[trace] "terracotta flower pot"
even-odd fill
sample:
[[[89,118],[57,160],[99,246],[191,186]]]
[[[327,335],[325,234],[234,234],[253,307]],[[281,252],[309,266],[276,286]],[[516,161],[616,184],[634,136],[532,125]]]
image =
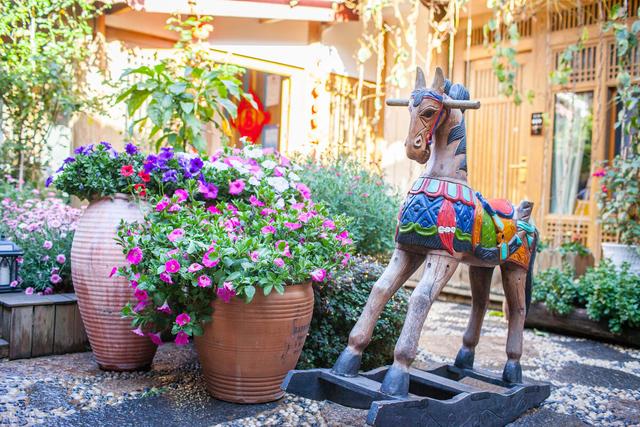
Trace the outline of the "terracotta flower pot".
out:
[[[133,298],[133,291],[127,280],[109,276],[113,266],[124,265],[126,261],[121,249],[114,240],[117,227],[121,219],[129,221],[142,220],[142,215],[138,204],[130,202],[126,195],[117,194],[111,198],[105,198],[92,202],[79,220],[72,244],[71,255],[72,278],[82,319],[96,360],[101,369],[123,371],[149,369],[157,347],[147,338],[133,334],[130,320],[121,317],[121,308]]]
[[[259,403],[277,400],[285,393],[279,388],[288,371],[294,368],[302,351],[313,313],[314,296],[311,283],[286,287],[283,295],[273,292],[266,298],[259,289],[251,303],[247,304],[241,299],[233,298],[229,304],[217,299],[212,304],[214,311],[211,322],[206,324],[203,335],[195,338],[195,343],[198,353],[207,389],[215,398],[236,403]]]

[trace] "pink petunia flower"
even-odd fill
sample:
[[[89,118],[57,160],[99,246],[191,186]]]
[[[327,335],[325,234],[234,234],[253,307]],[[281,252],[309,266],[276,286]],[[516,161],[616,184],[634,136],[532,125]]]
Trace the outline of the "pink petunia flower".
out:
[[[143,254],[142,250],[138,247],[133,247],[127,254],[126,258],[129,263],[135,265],[139,264],[142,260],[143,258]]]
[[[174,213],[179,211],[183,208],[179,205],[177,204],[173,204],[169,207],[168,211],[172,213]]]
[[[349,238],[349,234],[347,230],[343,231],[336,236],[336,239],[340,241],[344,247],[344,245],[352,244],[352,239]]]
[[[330,220],[331,219],[327,219],[323,221],[322,226],[327,229],[332,230],[336,229],[335,228],[335,224],[334,221]]]
[[[18,282],[19,281],[15,280],[11,282],[10,285],[11,288],[14,288],[18,286]]]
[[[173,195],[177,197],[177,202],[179,203],[183,202],[187,200],[189,195],[187,191],[184,189],[176,189]]]
[[[175,273],[179,271],[181,266],[179,262],[178,261],[174,259],[169,259],[165,264],[165,271],[168,273]]]
[[[141,327],[139,327],[137,328],[132,330],[133,333],[140,336],[145,336],[144,332],[142,331]]]
[[[276,266],[280,268],[284,267],[285,263],[283,259],[278,257],[274,259],[274,263]]]
[[[276,242],[274,246],[275,246],[276,250],[280,250],[284,256],[291,258],[292,256],[289,246],[287,242],[283,240],[280,240]]]
[[[231,282],[224,282],[222,287],[219,287],[216,292],[217,296],[221,299],[226,303],[229,303],[232,297],[236,295],[236,292]]]
[[[164,197],[161,201],[156,204],[155,210],[158,212],[160,212],[167,208],[170,202],[168,198]]]
[[[47,240],[47,241],[44,242],[42,247],[47,250],[51,249],[53,245],[52,242]]]
[[[348,253],[345,253],[342,262],[341,260],[341,264],[344,266],[347,266],[351,257],[352,256]]]
[[[251,195],[249,199],[251,205],[255,207],[264,207],[265,205],[265,203],[259,200],[255,195]]]
[[[207,210],[208,211],[212,214],[217,215],[222,213],[223,212],[214,205],[212,205],[208,207]]]
[[[285,222],[284,225],[291,230],[294,231],[302,227],[302,224],[297,222],[294,223],[290,222]]]
[[[215,249],[210,249],[203,255],[202,262],[203,263],[205,267],[212,268],[218,265],[219,261],[219,259],[211,259],[211,255],[214,253]]]
[[[167,237],[169,241],[174,242],[183,238],[185,234],[185,230],[181,228],[177,228],[170,232]]]
[[[603,167],[599,168],[592,174],[592,176],[597,177],[604,177],[606,173],[606,171]]]
[[[27,287],[25,290],[25,294],[28,295],[32,295],[34,292],[34,288],[32,287]]]
[[[301,202],[297,203],[295,203],[290,206],[295,210],[301,211],[305,207],[305,203]]]
[[[260,215],[265,216],[272,215],[270,214],[276,213],[276,210],[269,208],[264,208],[260,213]]]
[[[154,344],[157,346],[159,346],[163,344],[160,333],[156,332],[157,333],[147,333],[147,335],[153,343]]]
[[[237,207],[233,204],[232,203],[228,203],[226,207],[233,215],[237,215],[238,211]]]
[[[189,343],[189,339],[188,335],[184,332],[183,331],[179,331],[174,341],[176,345],[181,346],[187,345]]]
[[[44,295],[51,295],[53,292],[53,288],[51,287],[47,287],[43,292]]]
[[[261,228],[261,230],[262,234],[274,234],[276,233],[276,229],[272,225],[268,225]]]
[[[250,255],[250,259],[254,262],[257,262],[259,259],[259,252],[257,251],[253,251],[248,255]]]
[[[169,305],[167,300],[165,300],[163,304],[155,310],[162,312],[166,314],[170,314],[172,311]]]
[[[145,301],[149,299],[148,294],[145,290],[137,289],[134,292],[134,297],[139,301]]]
[[[326,276],[326,270],[322,269],[316,269],[311,272],[311,277],[314,282],[322,282],[325,280]]]
[[[173,284],[173,283],[172,279],[169,273],[163,272],[164,273],[160,273],[159,276],[160,280],[164,282],[169,284]]]
[[[50,282],[53,284],[57,284],[63,281],[60,275],[56,274],[52,274],[50,277]]]
[[[311,195],[311,191],[308,186],[302,183],[298,183],[297,185],[296,183],[296,188],[304,199],[310,199]]]
[[[239,179],[237,180],[231,181],[229,184],[229,194],[234,195],[239,195],[243,191],[245,187],[245,183],[243,180]]]
[[[203,181],[199,181],[198,184],[198,191],[202,194],[205,199],[216,199],[218,194],[218,189],[215,185],[211,183],[207,183]]]
[[[188,313],[185,313],[183,312],[176,317],[175,322],[177,325],[182,326],[183,326],[191,322],[191,319]]]
[[[204,268],[203,267],[201,264],[197,263],[193,263],[188,267],[187,271],[190,272],[196,272]]]
[[[201,287],[210,287],[211,285],[211,280],[208,276],[204,275],[202,275],[198,277],[198,286]]]
[[[309,211],[307,212],[303,212],[298,215],[298,220],[304,223],[307,223],[309,220],[317,215],[317,213],[313,211]]]
[[[60,264],[64,264],[66,261],[66,256],[63,254],[58,254],[56,257],[56,262]]]
[[[117,273],[118,269],[117,267],[113,267],[109,275],[109,278],[111,278]]]

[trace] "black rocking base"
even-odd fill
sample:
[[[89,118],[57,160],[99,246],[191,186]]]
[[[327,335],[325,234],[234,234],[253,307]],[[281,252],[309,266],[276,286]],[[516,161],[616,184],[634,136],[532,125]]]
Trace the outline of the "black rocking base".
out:
[[[367,423],[376,426],[502,426],[514,420],[529,409],[537,406],[550,395],[550,385],[545,383],[534,383],[512,384],[506,383],[499,377],[487,372],[458,368],[452,365],[443,365],[427,371],[411,368],[409,394],[406,398],[396,398],[380,393],[380,385],[389,367],[378,368],[353,377],[344,377],[331,373],[331,369],[315,369],[303,371],[293,370],[289,372],[282,385],[282,389],[289,393],[316,400],[328,400],[345,406],[369,410]]]

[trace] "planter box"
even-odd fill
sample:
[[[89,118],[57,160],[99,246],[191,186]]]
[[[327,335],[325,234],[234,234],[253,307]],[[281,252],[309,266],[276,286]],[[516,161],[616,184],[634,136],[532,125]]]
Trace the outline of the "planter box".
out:
[[[7,356],[11,359],[18,359],[73,352],[84,351],[88,348],[87,338],[78,308],[75,294],[40,295],[26,295],[22,293],[0,294],[0,337],[5,341],[3,358]]]
[[[606,321],[597,322],[591,319],[587,316],[586,309],[581,308],[577,308],[571,313],[565,316],[554,314],[548,311],[545,305],[541,303],[531,304],[525,324],[527,328],[535,328],[548,330],[554,332],[605,341],[635,347],[640,347],[640,329],[631,329],[625,328],[622,333],[617,335],[610,332]]]

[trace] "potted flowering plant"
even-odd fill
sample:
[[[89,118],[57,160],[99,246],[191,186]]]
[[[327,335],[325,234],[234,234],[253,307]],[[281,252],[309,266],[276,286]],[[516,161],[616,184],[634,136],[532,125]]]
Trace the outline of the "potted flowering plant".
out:
[[[116,230],[121,220],[136,221],[142,218],[141,206],[131,195],[146,196],[146,184],[151,178],[142,168],[144,157],[135,146],[128,144],[124,153],[118,153],[106,141],[99,144],[84,146],[75,150],[75,156],[67,158],[55,174],[47,179],[46,186],[53,185],[59,190],[89,201],[89,205],[78,222],[71,248],[71,273],[80,311],[96,361],[102,369],[115,370],[135,370],[149,368],[157,348],[146,340],[131,333],[127,320],[120,316],[120,308],[134,297],[125,279],[109,277],[113,265],[124,261],[124,257],[115,242]]]
[[[304,343],[313,312],[313,293],[310,282],[324,282],[331,269],[348,262],[351,242],[342,216],[329,220],[323,207],[312,202],[308,187],[302,183],[286,159],[257,148],[248,148],[241,152],[218,153],[209,161],[201,162],[182,154],[175,156],[166,151],[167,162],[151,155],[145,164],[152,174],[152,184],[164,187],[166,193],[150,200],[152,207],[141,222],[121,225],[117,238],[129,262],[118,269],[118,274],[129,279],[137,301],[124,307],[123,313],[133,318],[134,332],[160,345],[162,331],[171,330],[177,345],[184,345],[194,336],[208,390],[215,397],[232,402],[253,403],[277,400],[283,393],[279,386],[287,372],[295,367]]]
[[[609,234],[617,237],[618,243],[602,242],[603,255],[620,268],[624,262],[630,263],[630,271],[640,274],[640,156],[635,153],[626,157],[617,156],[609,167],[599,169],[593,175],[600,178],[601,190],[598,194],[598,203],[600,210],[600,216],[604,231]]]

